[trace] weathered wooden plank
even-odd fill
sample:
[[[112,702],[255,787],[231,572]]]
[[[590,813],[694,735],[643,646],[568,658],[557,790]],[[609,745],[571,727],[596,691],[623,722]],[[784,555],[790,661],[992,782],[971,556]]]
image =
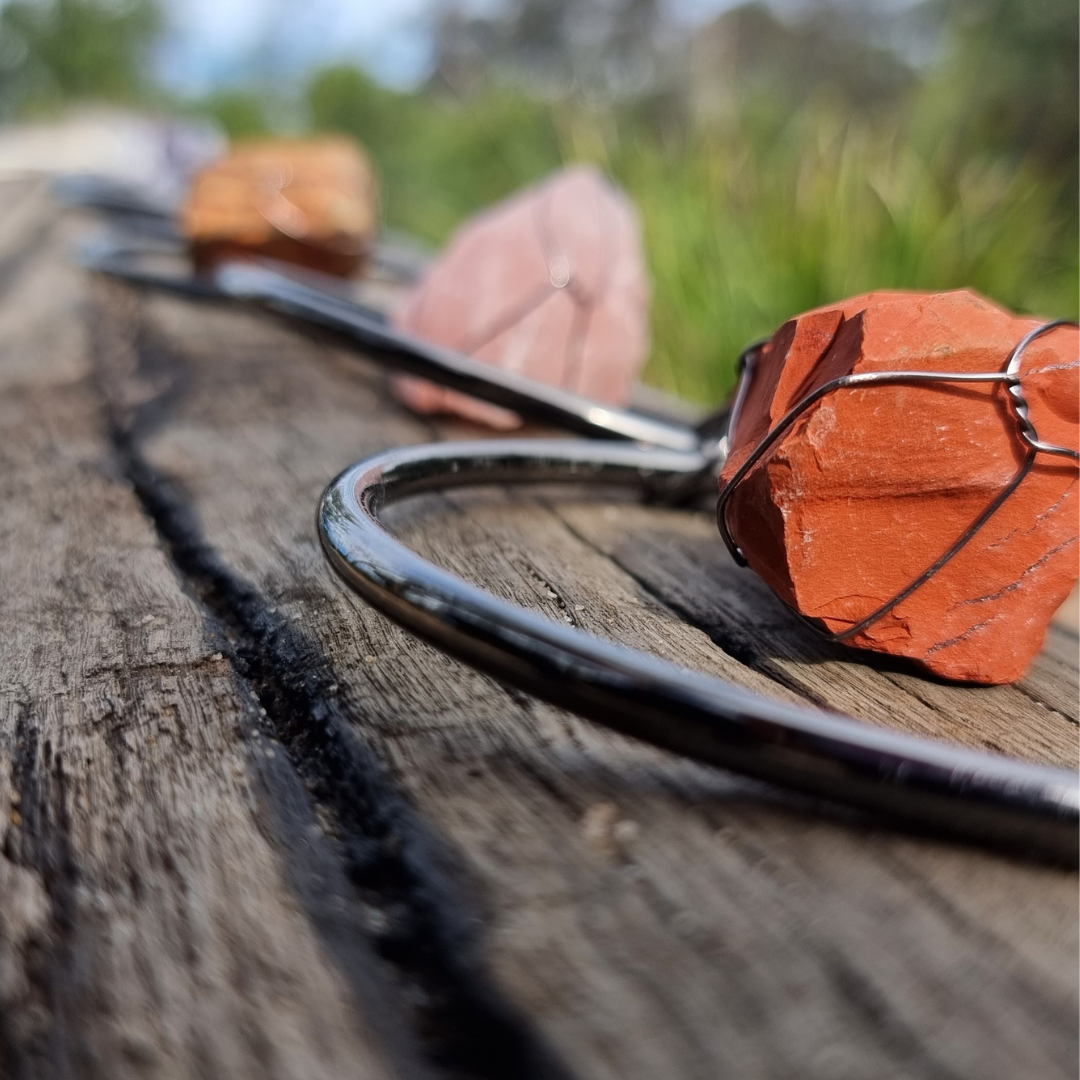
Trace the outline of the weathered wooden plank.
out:
[[[254,589],[260,603],[320,647],[314,660],[329,696],[408,788],[414,803],[454,846],[456,880],[474,893],[491,962],[506,995],[526,1010],[571,1068],[587,1077],[1072,1076],[1076,1061],[1076,877],[961,848],[898,837],[608,735],[467,670],[399,631],[342,589],[324,565],[310,520],[321,488],[338,469],[381,446],[430,438],[434,429],[388,404],[382,378],[356,359],[252,315],[154,297],[127,313],[114,290],[101,294],[102,317],[131,347],[98,351],[113,403],[142,399],[146,408],[127,420],[140,462],[180,484],[209,549]],[[399,516],[402,533],[437,561],[544,613],[782,696],[806,696],[886,723],[1053,760],[1075,755],[1076,726],[1064,710],[1037,712],[1023,692],[928,690],[910,678],[821,653],[754,584],[734,586],[702,519],[621,505],[603,507],[487,495],[429,499]]]
[[[84,321],[86,280],[66,259],[71,235],[38,185],[5,186],[5,205],[32,219],[1,230],[0,265],[16,266],[0,299],[0,469],[3,541],[0,545],[0,850],[0,1075],[15,1077],[275,1076],[300,1078],[425,1076],[393,980],[370,948],[363,913],[343,903],[348,888],[331,840],[322,834],[297,777],[264,731],[258,699],[222,653],[219,635],[199,604],[187,594],[112,452],[91,374]]]
[[[1075,717],[1077,706],[1077,657],[1080,652],[1080,642],[1075,632],[1058,625],[1052,625],[1043,648],[1028,673],[1017,685],[1036,701],[1063,715]]]
[[[714,542],[715,525],[709,516],[681,514],[627,506],[617,514],[596,515],[577,507],[563,512],[577,533],[616,560],[646,588],[755,669],[771,674],[810,699],[877,723],[1037,760],[1073,766],[1078,744],[1076,692],[1069,701],[1063,685],[1068,681],[1068,666],[1043,662],[1020,687],[959,687],[911,674],[898,665],[874,667],[863,657],[853,658],[851,651],[820,640],[781,604],[751,571],[735,566],[724,548]],[[1060,703],[1061,709],[1033,706],[1032,694]],[[1075,658],[1070,679],[1076,686]],[[1053,631],[1055,646],[1062,631]]]

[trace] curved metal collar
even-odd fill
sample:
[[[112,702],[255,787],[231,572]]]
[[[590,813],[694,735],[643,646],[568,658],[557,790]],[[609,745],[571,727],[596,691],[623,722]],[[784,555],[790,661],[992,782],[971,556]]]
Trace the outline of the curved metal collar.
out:
[[[118,244],[107,240],[84,246],[80,259],[88,268],[138,284],[208,299],[223,298],[249,302],[340,334],[362,349],[366,357],[397,372],[426,378],[443,386],[511,410],[536,423],[595,439],[631,441],[692,454],[708,447],[715,458],[721,451],[710,427],[708,431],[611,405],[502,369],[395,329],[378,313],[322,289],[308,285],[263,262],[232,262],[223,264],[209,276],[198,277],[147,270],[140,265],[141,249],[130,240]]]
[[[629,485],[649,494],[665,484],[681,482],[707,463],[701,456],[586,441],[517,440],[430,445],[390,451],[353,466],[328,485],[317,517],[322,544],[335,570],[351,588],[406,628],[479,669],[613,729],[710,764],[883,815],[906,826],[1076,863],[1080,812],[1078,775],[881,729],[844,716],[797,707],[763,698],[716,678],[689,673],[659,659],[599,640],[500,600],[431,565],[392,537],[378,520],[385,504],[424,490],[489,483],[564,481]]]

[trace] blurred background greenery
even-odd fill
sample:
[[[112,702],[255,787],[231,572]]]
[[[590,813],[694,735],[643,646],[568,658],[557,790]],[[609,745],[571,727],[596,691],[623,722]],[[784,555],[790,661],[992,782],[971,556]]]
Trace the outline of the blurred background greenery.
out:
[[[692,30],[670,20],[662,0],[507,0],[476,13],[447,1],[432,8],[432,58],[425,79],[407,91],[381,85],[357,63],[337,62],[283,77],[271,67],[194,96],[170,90],[155,72],[169,13],[153,0],[7,0],[0,9],[0,120],[55,114],[75,101],[98,100],[214,118],[234,138],[312,130],[344,131],[367,146],[382,176],[386,221],[437,246],[466,215],[573,159],[596,161],[632,194],[642,216],[654,292],[648,381],[689,398],[713,403],[731,387],[739,348],[797,311],[869,289],[972,287],[1018,311],[1075,318],[1078,313],[1078,15],[1075,0],[930,0],[917,4],[802,4],[783,13],[758,3],[734,7]]]

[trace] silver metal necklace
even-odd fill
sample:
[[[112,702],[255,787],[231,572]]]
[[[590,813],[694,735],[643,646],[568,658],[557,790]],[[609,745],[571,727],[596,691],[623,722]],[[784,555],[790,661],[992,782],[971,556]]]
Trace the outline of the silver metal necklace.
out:
[[[759,345],[746,350],[736,401],[694,427],[608,405],[502,370],[391,329],[378,314],[264,265],[232,262],[207,279],[182,278],[140,270],[135,250],[102,244],[83,256],[91,268],[142,284],[249,302],[336,332],[358,346],[368,359],[517,412],[530,421],[585,438],[488,440],[391,449],[348,468],[327,486],[317,514],[321,542],[332,567],[347,585],[405,628],[483,672],[621,733],[706,763],[872,813],[908,829],[1001,847],[1075,865],[1080,834],[1080,776],[1069,770],[1041,766],[879,728],[846,716],[773,701],[714,677],[687,672],[655,657],[607,642],[497,599],[421,558],[392,536],[379,519],[383,507],[412,494],[455,486],[551,482],[626,486],[655,501],[681,505],[715,495],[728,439]],[[1020,356],[1032,339],[1062,323],[1040,326],[1017,345],[1001,371],[975,374],[900,371],[848,376],[825,385],[799,403],[768,433],[720,493],[717,510],[721,533],[736,559],[742,557],[726,526],[725,508],[736,485],[820,396],[874,383],[935,381],[1003,383],[1026,454],[1017,474],[942,559],[859,625],[864,627],[924,582],[958,551],[1013,492],[1039,453],[1077,458],[1077,452],[1041,442],[1030,421],[1019,376]]]

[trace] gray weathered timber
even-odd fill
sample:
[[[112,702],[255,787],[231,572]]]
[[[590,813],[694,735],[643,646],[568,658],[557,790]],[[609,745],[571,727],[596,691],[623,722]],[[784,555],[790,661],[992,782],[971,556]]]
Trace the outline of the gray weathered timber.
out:
[[[0,409],[3,498],[0,591],[4,631],[0,641],[0,800],[4,848],[0,857],[0,1075],[15,1077],[275,1076],[334,1078],[427,1075],[392,1003],[359,913],[346,904],[339,858],[322,838],[317,817],[261,722],[258,701],[223,654],[217,631],[183,585],[115,460],[91,377],[85,320],[86,283],[61,255],[72,237],[56,224],[44,235],[39,224],[56,216],[37,186],[0,189],[8,222],[22,213],[34,224],[3,232],[3,259],[18,267],[0,285]],[[330,940],[346,955],[339,965],[326,957]]]
[[[12,805],[0,867],[0,1070],[15,1076],[564,1076],[618,1078],[1074,1077],[1077,1066],[1077,875],[910,836],[636,745],[495,684],[409,637],[339,586],[319,552],[312,518],[323,484],[350,462],[387,446],[465,433],[463,426],[422,422],[393,406],[382,374],[335,344],[252,312],[155,296],[79,275],[63,259],[77,221],[58,221],[39,187],[0,188],[0,364],[4,505],[0,806]],[[424,497],[393,511],[399,534],[436,562],[537,611],[772,695],[830,705],[879,723],[1073,766],[1077,747],[1077,640],[1057,630],[1029,677],[1015,688],[961,689],[878,668],[815,640],[752,576],[729,563],[707,514],[655,510],[582,493],[490,491]]]

